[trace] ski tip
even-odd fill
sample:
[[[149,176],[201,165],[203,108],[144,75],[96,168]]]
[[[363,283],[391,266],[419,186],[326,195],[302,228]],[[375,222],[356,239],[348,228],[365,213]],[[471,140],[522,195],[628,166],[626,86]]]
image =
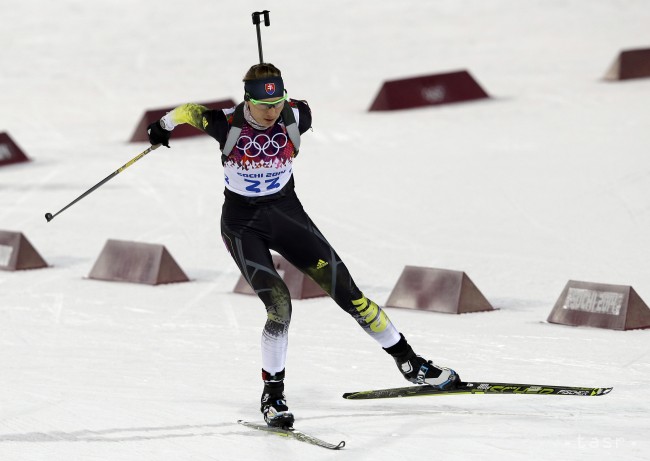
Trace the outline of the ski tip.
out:
[[[342,395],[343,398],[346,399],[353,399],[362,397],[368,391],[356,391],[352,392],[347,392]]]
[[[613,387],[609,387],[605,388],[601,388],[597,389],[595,393],[592,394],[595,396],[599,396],[609,394],[613,389]]]
[[[365,395],[369,393],[369,391],[358,391],[354,392],[348,392],[343,394],[342,397],[345,399],[363,399],[368,397],[364,397]]]

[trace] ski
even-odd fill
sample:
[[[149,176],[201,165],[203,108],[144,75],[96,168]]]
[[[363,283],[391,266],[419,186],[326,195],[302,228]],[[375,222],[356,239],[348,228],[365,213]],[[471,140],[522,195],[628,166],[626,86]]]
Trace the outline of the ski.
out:
[[[502,383],[478,381],[474,382],[461,382],[456,388],[441,390],[429,385],[415,386],[397,388],[379,389],[345,393],[342,398],[355,400],[368,399],[379,399],[388,398],[445,395],[488,394],[514,394],[537,395],[562,395],[585,396],[599,396],[608,394],[613,388],[609,387],[602,388],[528,384]]]
[[[271,427],[265,424],[245,421],[243,420],[238,420],[238,423],[247,427],[275,434],[286,437],[292,438],[299,441],[322,447],[327,449],[336,450],[343,448],[345,445],[345,441],[342,441],[337,444],[333,444],[293,428],[289,428]]]

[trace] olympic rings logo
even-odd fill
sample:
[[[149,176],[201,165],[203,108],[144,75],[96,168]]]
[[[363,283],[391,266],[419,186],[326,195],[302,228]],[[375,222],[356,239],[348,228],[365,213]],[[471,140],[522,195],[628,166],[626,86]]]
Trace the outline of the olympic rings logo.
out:
[[[263,153],[269,157],[276,157],[280,152],[288,143],[288,137],[283,133],[277,133],[270,137],[265,134],[259,134],[252,138],[246,135],[240,136],[236,144],[237,148],[244,152],[249,157],[254,158]]]

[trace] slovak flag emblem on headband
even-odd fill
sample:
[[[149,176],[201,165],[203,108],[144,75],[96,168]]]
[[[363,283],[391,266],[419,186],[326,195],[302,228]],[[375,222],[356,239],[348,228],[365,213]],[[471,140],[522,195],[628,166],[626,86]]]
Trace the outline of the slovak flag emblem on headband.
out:
[[[265,86],[265,90],[268,95],[272,95],[275,93],[276,89],[275,83],[266,83]]]

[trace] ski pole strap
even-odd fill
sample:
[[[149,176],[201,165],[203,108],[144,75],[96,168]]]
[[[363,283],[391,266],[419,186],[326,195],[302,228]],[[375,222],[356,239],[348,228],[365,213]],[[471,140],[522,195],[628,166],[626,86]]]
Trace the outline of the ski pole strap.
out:
[[[244,114],[244,101],[235,107],[231,126],[226,141],[222,150],[221,160],[224,165],[238,140],[242,130],[242,127],[245,121]],[[285,104],[281,112],[287,133],[294,146],[294,156],[297,156],[300,148],[300,132],[292,109],[290,104]]]

